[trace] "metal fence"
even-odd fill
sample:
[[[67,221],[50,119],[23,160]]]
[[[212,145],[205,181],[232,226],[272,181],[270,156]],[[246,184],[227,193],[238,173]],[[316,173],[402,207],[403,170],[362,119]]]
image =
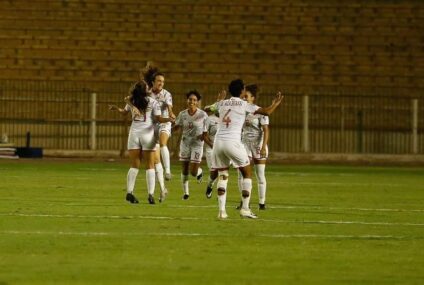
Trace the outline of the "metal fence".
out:
[[[274,152],[288,152],[295,153],[304,152],[321,153],[424,154],[424,103],[422,98],[413,98],[398,96],[368,96],[364,94],[286,94],[284,103],[270,118],[271,135],[270,140],[270,150]],[[0,135],[16,146],[25,146],[27,142],[27,133],[31,133],[31,146],[49,149],[78,150],[125,150],[128,128],[130,120],[108,110],[108,104],[124,105],[123,100],[131,83],[105,83],[95,90],[91,90],[74,83],[62,82],[20,81],[0,81]],[[179,92],[173,92],[174,108],[176,112],[185,108],[185,96]],[[199,90],[205,95],[204,104],[214,101],[218,87],[207,87]],[[268,105],[273,99],[273,93],[265,91],[258,99],[258,105]],[[189,90],[188,86],[169,85],[169,90]],[[177,135],[170,140],[171,151],[177,146]]]

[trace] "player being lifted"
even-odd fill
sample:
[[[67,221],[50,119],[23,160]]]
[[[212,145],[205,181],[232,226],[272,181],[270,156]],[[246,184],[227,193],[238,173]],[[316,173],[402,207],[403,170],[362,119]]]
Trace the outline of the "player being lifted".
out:
[[[148,63],[143,72],[143,76],[145,81],[151,88],[151,96],[158,101],[160,107],[164,118],[169,118],[167,117],[175,118],[173,111],[173,107],[172,96],[170,92],[163,88],[165,82],[165,78],[164,74],[160,72],[158,68],[154,67],[149,63]],[[171,123],[167,122],[163,123],[160,123],[157,130],[160,147],[160,152],[165,169],[165,180],[171,180],[170,159],[170,155],[168,147],[167,148],[168,141],[171,135]]]
[[[130,96],[126,98],[127,103],[123,109],[113,105],[109,105],[110,110],[115,110],[124,115],[131,112],[132,116],[132,122],[129,133],[128,140],[128,149],[131,166],[128,172],[127,179],[127,189],[126,200],[132,203],[139,203],[138,199],[133,195],[136,178],[138,174],[142,156],[145,160],[146,177],[148,196],[148,203],[154,204],[155,177],[154,162],[154,155],[156,146],[156,142],[154,134],[155,120],[164,123],[173,121],[171,118],[163,118],[158,104],[155,100],[148,96],[148,88],[145,82],[138,82],[130,88]]]
[[[248,154],[249,158],[254,165],[258,184],[259,210],[265,210],[266,184],[265,171],[265,167],[268,155],[268,145],[267,147],[269,136],[269,117],[259,114],[249,113],[246,118],[242,131],[242,141]],[[251,104],[256,106],[255,104],[258,94],[258,89],[257,85],[246,85],[246,90],[244,100]],[[243,177],[240,171],[239,174],[239,190],[241,194]],[[239,208],[243,207],[241,202]]]
[[[240,210],[240,216],[250,218],[256,218],[256,215],[250,210],[249,206],[252,184],[250,162],[246,150],[241,141],[241,131],[246,118],[247,113],[261,114],[269,116],[279,105],[284,98],[279,91],[270,106],[263,108],[249,104],[239,97],[244,96],[245,90],[244,82],[240,79],[230,81],[229,87],[229,91],[232,97],[219,102],[206,109],[216,110],[219,114],[219,126],[215,138],[212,156],[212,165],[214,169],[218,170],[218,177],[217,188],[219,211],[218,218],[223,219],[227,218],[226,207],[226,198],[230,161],[232,161],[233,165],[240,170],[243,176],[242,187],[242,207]]]
[[[155,154],[155,162],[154,162],[156,174],[157,179],[161,190],[161,194],[159,200],[161,203],[165,199],[168,192],[165,186],[163,169],[161,161],[161,150],[159,142],[160,140],[161,129],[165,129],[164,134],[169,124],[165,124],[165,127],[161,122],[156,122],[155,127],[155,135],[157,144]],[[140,80],[146,82],[149,88],[149,96],[156,100],[157,96],[151,91],[154,86],[156,76],[161,74],[158,68],[154,66],[149,62],[145,66],[141,71]],[[168,149],[166,147],[164,154],[165,154],[164,163],[168,162],[168,170],[169,168],[169,156],[165,156],[170,153],[165,151]],[[175,116],[173,113],[169,113],[169,117],[175,120]],[[169,170],[166,175],[167,178],[170,179],[171,175]],[[159,102],[163,109],[164,104]],[[162,137],[166,136],[165,133]],[[170,99],[172,103],[172,98],[170,98]],[[170,135],[170,128],[169,133]]]
[[[181,128],[182,132],[180,147],[179,158],[182,163],[182,167],[181,178],[183,190],[183,199],[186,200],[189,198],[189,185],[188,183],[189,173],[196,178],[199,184],[202,180],[203,175],[202,170],[199,166],[202,159],[203,151],[204,138],[206,135],[205,123],[208,116],[207,116],[206,112],[198,108],[198,104],[201,99],[201,95],[195,90],[188,92],[186,95],[187,99],[187,108],[179,113],[175,122],[174,131],[175,131]]]

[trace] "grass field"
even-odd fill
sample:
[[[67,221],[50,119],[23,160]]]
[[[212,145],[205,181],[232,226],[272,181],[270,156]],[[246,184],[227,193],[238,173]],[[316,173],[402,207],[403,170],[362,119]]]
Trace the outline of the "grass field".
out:
[[[424,284],[424,168],[270,165],[267,169],[268,187],[267,210],[258,212],[256,184],[253,190],[252,207],[259,216],[257,220],[241,219],[235,207],[239,201],[235,173],[231,171],[227,208],[230,219],[223,221],[217,220],[217,204],[215,192],[211,201],[204,197],[205,183],[199,185],[191,181],[191,195],[189,201],[182,201],[178,167],[173,167],[174,179],[168,186],[172,192],[163,204],[147,205],[144,170],[138,176],[136,194],[141,203],[132,206],[124,201],[127,164],[120,162],[87,162],[36,160],[0,161],[0,285],[13,284],[270,284]]]

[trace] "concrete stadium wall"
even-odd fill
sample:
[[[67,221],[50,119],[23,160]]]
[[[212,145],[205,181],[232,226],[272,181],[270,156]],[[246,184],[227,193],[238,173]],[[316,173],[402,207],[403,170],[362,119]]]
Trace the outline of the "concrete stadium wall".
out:
[[[132,82],[137,79],[138,71],[148,60],[156,62],[166,74],[168,87],[176,94],[184,93],[189,86],[201,89],[206,85],[225,86],[229,80],[239,76],[250,82],[257,82],[264,88],[270,90],[281,88],[295,92],[308,92],[320,90],[347,90],[351,92],[380,92],[421,96],[424,85],[424,2],[408,0],[401,1],[296,0],[281,1],[233,0],[164,1],[114,0],[36,0],[30,1],[16,0],[0,1],[0,79],[71,81],[78,82],[94,90],[101,88],[105,82]]]

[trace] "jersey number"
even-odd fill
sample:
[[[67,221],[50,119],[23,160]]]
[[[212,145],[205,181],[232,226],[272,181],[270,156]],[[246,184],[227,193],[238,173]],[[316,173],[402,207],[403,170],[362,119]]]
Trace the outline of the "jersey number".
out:
[[[225,114],[222,120],[222,122],[224,122],[225,123],[227,128],[228,128],[230,123],[231,123],[231,118],[230,120],[229,114],[231,111],[231,109],[229,109]]]

